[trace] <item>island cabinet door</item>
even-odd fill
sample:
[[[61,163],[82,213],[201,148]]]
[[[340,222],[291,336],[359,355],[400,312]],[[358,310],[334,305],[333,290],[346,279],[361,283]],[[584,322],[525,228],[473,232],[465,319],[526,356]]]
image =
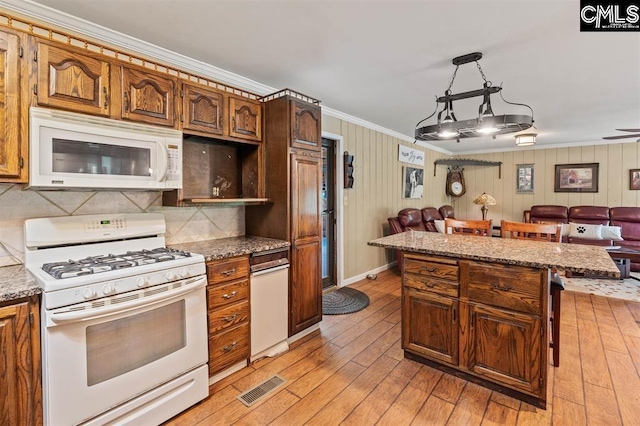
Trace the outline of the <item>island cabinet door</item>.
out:
[[[428,358],[456,366],[458,365],[458,343],[459,339],[458,320],[458,300],[434,294],[426,293],[405,287],[403,312],[402,337],[403,348],[409,351]]]
[[[542,385],[545,378],[543,367],[540,363],[541,351],[547,349],[541,347],[541,323],[539,317],[506,311],[482,305],[469,304],[461,309],[469,315],[468,320],[468,333],[465,337],[464,347],[461,364],[465,363],[469,370],[478,375],[516,390],[543,398],[542,392],[546,387]]]

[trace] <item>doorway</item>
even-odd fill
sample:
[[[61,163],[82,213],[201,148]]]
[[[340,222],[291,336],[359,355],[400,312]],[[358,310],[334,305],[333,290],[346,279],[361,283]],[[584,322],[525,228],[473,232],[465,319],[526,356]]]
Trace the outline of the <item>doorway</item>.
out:
[[[322,219],[322,288],[324,290],[337,285],[336,274],[337,269],[336,264],[337,257],[336,242],[336,180],[336,141],[326,138],[322,138],[322,186],[321,197]]]

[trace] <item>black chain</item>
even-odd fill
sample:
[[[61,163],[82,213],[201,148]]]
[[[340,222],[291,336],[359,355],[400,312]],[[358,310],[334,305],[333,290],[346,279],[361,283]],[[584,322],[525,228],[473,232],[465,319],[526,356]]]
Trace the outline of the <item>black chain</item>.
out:
[[[485,83],[487,83],[488,86],[491,86],[492,84],[492,82],[487,80],[485,75],[478,61],[475,61],[478,69]]]
[[[459,65],[457,65],[452,76],[448,87],[446,91],[445,90],[445,94],[449,94],[457,73],[457,71],[459,67]]]

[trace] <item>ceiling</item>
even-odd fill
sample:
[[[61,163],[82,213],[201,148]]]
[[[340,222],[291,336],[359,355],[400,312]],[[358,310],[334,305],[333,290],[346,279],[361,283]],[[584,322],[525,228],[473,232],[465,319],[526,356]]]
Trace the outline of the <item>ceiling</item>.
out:
[[[435,97],[443,95],[455,68],[450,61],[453,57],[476,51],[484,54],[480,63],[488,80],[503,87],[502,93],[506,101],[529,104],[533,109],[539,147],[603,143],[602,136],[624,135],[615,128],[640,128],[640,38],[638,33],[600,33],[579,31],[579,2],[575,0],[508,0],[376,1],[280,0],[36,0],[41,4],[276,88],[290,88],[320,99],[323,105],[413,138],[415,124],[435,111]],[[512,135],[428,143],[451,153],[465,153],[516,149]],[[481,88],[483,81],[474,62],[460,66],[451,92],[456,93]],[[454,102],[457,119],[475,118],[481,98]],[[510,106],[494,95],[491,103],[496,114],[529,113],[527,108]],[[33,3],[27,0],[9,0],[8,3]],[[636,137],[615,142],[636,142]]]

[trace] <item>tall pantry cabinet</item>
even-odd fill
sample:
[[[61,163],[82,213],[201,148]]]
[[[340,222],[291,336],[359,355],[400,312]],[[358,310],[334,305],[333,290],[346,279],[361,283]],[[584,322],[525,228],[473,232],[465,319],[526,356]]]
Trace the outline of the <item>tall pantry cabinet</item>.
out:
[[[321,112],[319,101],[285,90],[265,98],[264,111],[265,175],[266,195],[270,202],[259,206],[246,206],[246,234],[281,239],[291,242],[291,263],[289,285],[289,337],[321,321],[322,317],[321,241],[322,233],[320,200],[322,173]]]

